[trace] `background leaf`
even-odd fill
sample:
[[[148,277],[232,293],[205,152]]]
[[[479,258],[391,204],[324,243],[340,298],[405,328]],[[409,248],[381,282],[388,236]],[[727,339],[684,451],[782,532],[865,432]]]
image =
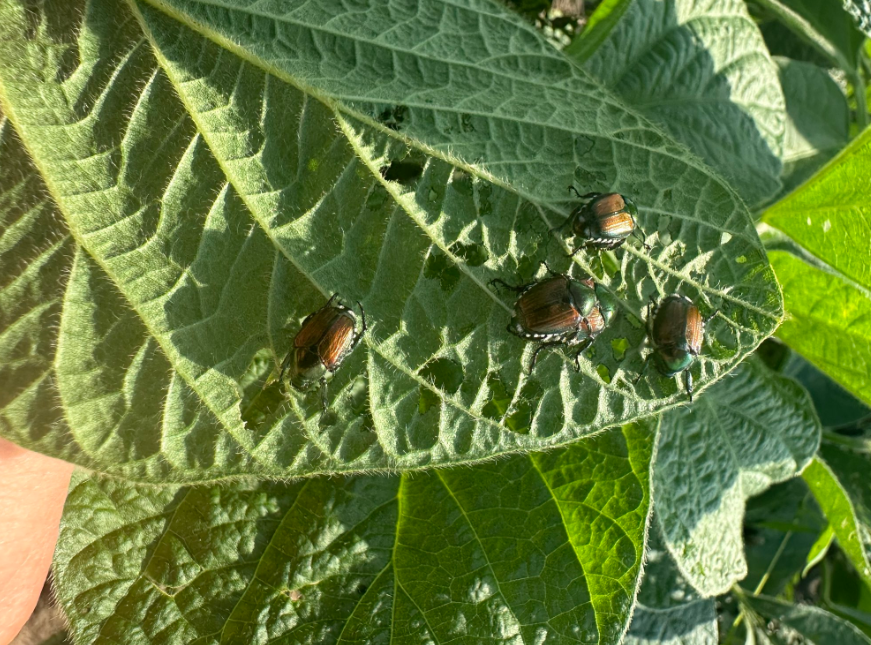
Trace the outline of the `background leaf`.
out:
[[[749,360],[694,406],[669,413],[664,417],[654,478],[656,514],[666,544],[684,578],[704,597],[724,592],[747,574],[741,531],[745,500],[775,483],[793,477],[809,463],[819,444],[819,423],[808,395],[798,384],[767,369],[757,360]]]
[[[713,599],[699,597],[681,575],[662,540],[655,525],[651,530],[648,539],[644,575],[625,645],[716,645],[718,641],[715,603]]]
[[[631,105],[659,124],[726,178],[749,204],[757,204],[779,190],[786,117],[784,97],[777,79],[777,69],[770,57],[758,29],[750,18],[742,0],[679,0],[675,2],[635,0],[632,7],[584,66]]]
[[[793,348],[865,402],[871,402],[871,318],[871,250],[866,242],[871,236],[866,196],[862,190],[871,160],[871,130],[867,130],[846,149],[800,189],[767,210],[763,215],[763,221],[781,232],[798,246],[773,242],[770,257],[784,290],[787,310],[790,315],[778,331],[778,335]]]
[[[771,597],[762,595],[742,594],[740,600],[768,621],[774,621],[767,635],[776,644],[794,642],[797,637],[810,645],[822,645],[832,643],[847,645],[866,645],[871,642],[862,632],[849,623],[826,611],[812,606],[794,604],[781,601]]]
[[[814,64],[777,57],[780,81],[785,97],[787,115],[783,155],[783,194],[789,193],[807,179],[826,162],[846,146],[849,140],[850,115],[846,97],[827,71]]]
[[[868,489],[867,474],[870,462],[868,442],[827,433],[830,438],[821,447],[821,458],[817,458],[803,476],[829,521],[841,548],[867,586],[871,591],[871,559],[868,554],[871,549],[871,493]]]
[[[51,332],[57,351],[48,384],[67,424],[45,424],[17,382],[11,391],[17,407],[2,431],[20,444],[66,455],[90,468],[143,481],[188,482],[254,474],[259,477],[421,468],[558,445],[684,401],[674,379],[647,378],[637,392],[631,383],[643,360],[642,309],[650,294],[680,291],[721,314],[709,325],[707,353],[694,369],[703,386],[729,370],[773,329],[781,314],[778,288],[741,200],[682,150],[575,69],[526,26],[489,4],[451,14],[484,56],[484,34],[501,34],[513,45],[501,63],[482,57],[473,67],[495,83],[514,78],[512,106],[498,104],[499,95],[465,81],[452,88],[449,106],[381,105],[375,119],[361,101],[338,104],[323,87],[373,92],[365,77],[345,84],[319,77],[321,102],[297,89],[304,71],[350,72],[344,50],[312,41],[293,58],[261,59],[269,32],[249,32],[251,50],[229,52],[152,7],[91,0],[78,5],[22,7],[6,0],[0,21],[0,100],[39,176],[30,191],[52,197],[77,248],[69,273],[63,273],[63,315]],[[618,268],[598,277],[623,300],[624,310],[575,374],[570,359],[558,352],[547,355],[530,378],[524,370],[531,346],[505,333],[512,301],[485,286],[495,276],[516,283],[534,278],[540,259],[567,271],[564,249],[547,232],[560,218],[555,206],[517,196],[531,189],[554,196],[559,175],[561,200],[576,167],[601,174],[601,187],[619,184],[645,205],[655,250],[650,257],[627,245]],[[363,302],[372,330],[330,385],[330,411],[322,415],[316,393],[288,397],[268,381],[302,319],[337,291],[347,303]],[[425,62],[432,74],[469,68],[435,45],[462,40],[432,15],[419,17],[440,35],[402,60]],[[519,107],[525,101],[540,103],[540,88],[509,64],[539,63],[544,84],[563,74],[553,99],[568,121],[546,120]],[[399,96],[445,100],[449,93],[426,90],[432,79],[404,68]],[[449,150],[501,169],[500,188],[483,165],[443,161]],[[316,26],[267,16],[267,23],[324,38]],[[347,23],[348,45],[360,40],[358,18],[341,13],[331,28]],[[487,101],[469,112],[468,129],[457,112],[460,98]],[[425,125],[438,107],[461,122]],[[579,253],[577,272],[603,264]],[[565,135],[567,127],[585,147],[582,156]],[[370,27],[389,25],[374,11]],[[385,72],[377,55],[369,74]],[[543,176],[537,160],[544,153],[549,165]],[[245,27],[219,20],[228,30]],[[372,52],[392,51],[378,42]]]
[[[566,449],[505,459],[473,468],[432,470],[425,474],[387,477],[313,478],[289,484],[268,483],[161,489],[80,476],[74,481],[66,508],[55,563],[59,596],[80,642],[190,642],[196,639],[236,642],[284,639],[297,643],[378,643],[391,641],[477,642],[492,639],[521,643],[617,642],[626,628],[639,577],[649,506],[649,473],[656,432],[655,424],[639,424],[608,431]]]

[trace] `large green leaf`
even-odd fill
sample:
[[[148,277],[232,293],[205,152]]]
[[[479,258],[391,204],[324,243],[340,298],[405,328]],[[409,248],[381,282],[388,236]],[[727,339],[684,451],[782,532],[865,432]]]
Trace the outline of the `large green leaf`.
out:
[[[811,63],[776,57],[780,81],[784,94],[788,116],[784,140],[783,161],[783,191],[788,193],[807,179],[821,166],[844,148],[849,140],[850,115],[846,97],[841,89],[826,70]]]
[[[71,235],[67,270],[36,291],[17,293],[23,313],[43,304],[42,291],[63,302],[60,322],[43,329],[56,353],[38,357],[41,380],[63,421],[30,395],[34,380],[12,380],[2,432],[15,441],[111,473],[137,479],[184,482],[253,474],[262,477],[412,468],[475,461],[506,453],[561,445],[608,427],[655,413],[686,400],[676,381],[651,374],[636,388],[631,384],[643,360],[642,312],[650,294],[680,291],[708,310],[719,308],[695,374],[702,388],[726,372],[773,330],[781,316],[779,290],[742,201],[689,155],[552,50],[534,31],[494,5],[440,6],[446,18],[423,12],[401,31],[379,9],[361,17],[327,10],[281,16],[184,4],[204,22],[194,25],[219,45],[149,6],[96,0],[28,6],[5,0],[0,11],[0,101],[31,161],[28,199],[50,195],[62,217],[52,234]],[[524,369],[533,348],[505,332],[512,301],[486,286],[494,276],[513,282],[532,278],[542,258],[566,270],[565,247],[547,233],[559,220],[573,175],[582,189],[617,187],[639,200],[654,250],[649,256],[629,246],[618,269],[599,277],[621,300],[624,309],[575,374],[568,356],[547,354],[530,377]],[[267,381],[303,318],[335,292],[365,306],[371,330],[330,386],[330,411],[321,415],[317,394],[285,396]],[[578,272],[602,264],[578,253]],[[11,246],[9,263],[21,265],[27,257]],[[348,54],[359,47],[363,66],[354,69]],[[396,54],[396,84],[383,83]],[[431,38],[412,51],[424,30]],[[318,26],[332,12],[328,31]]]
[[[700,597],[681,575],[667,550],[657,529],[653,526],[648,537],[644,574],[631,624],[624,645],[717,645],[717,621],[714,599]]]
[[[829,2],[820,2],[816,0],[752,0],[769,11],[791,30],[825,57],[833,64],[854,77],[857,69],[859,49],[864,38],[847,12],[842,9],[845,3]]]
[[[654,494],[657,519],[667,546],[686,580],[705,597],[723,593],[747,574],[742,537],[742,521],[746,498],[761,492],[773,483],[792,478],[809,463],[819,444],[819,423],[807,392],[792,380],[775,374],[755,359],[746,362],[728,379],[718,384],[709,394],[693,406],[670,412],[664,416],[654,477]]]
[[[741,602],[765,620],[754,622],[754,626],[762,631],[763,638],[767,638],[777,645],[784,645],[799,642],[809,645],[870,645],[871,640],[857,628],[846,621],[828,612],[817,607],[789,603],[764,595],[741,594]]]
[[[58,593],[79,643],[310,643],[617,643],[626,629],[639,580],[649,508],[649,473],[657,426],[649,423],[616,428],[564,449],[509,458],[471,468],[432,470],[425,474],[385,477],[311,478],[293,483],[235,484],[186,488],[155,488],[108,479],[78,477],[71,486],[54,564]]]
[[[829,433],[820,448],[821,455],[804,474],[804,478],[815,495],[832,528],[842,550],[866,585],[871,589],[871,490],[868,485],[868,473],[871,466],[871,443],[866,439],[845,437]]]
[[[787,311],[790,315],[778,331],[778,335],[797,351],[865,402],[871,402],[871,247],[867,244],[871,236],[871,207],[863,190],[871,164],[871,129],[868,129],[802,187],[766,211],[762,220],[787,237],[786,242],[774,239],[770,257],[784,290]]]
[[[584,66],[629,103],[657,122],[730,181],[749,204],[757,204],[779,190],[786,115],[784,97],[777,79],[777,72],[757,27],[750,19],[743,0],[678,0],[672,3],[653,0],[635,0],[631,8]]]

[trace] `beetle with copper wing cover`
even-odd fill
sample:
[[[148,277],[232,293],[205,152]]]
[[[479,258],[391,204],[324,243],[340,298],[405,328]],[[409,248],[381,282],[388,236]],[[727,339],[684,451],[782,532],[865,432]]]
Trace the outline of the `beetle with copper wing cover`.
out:
[[[355,348],[367,329],[365,312],[361,303],[357,301],[362,322],[360,330],[357,332],[357,317],[354,311],[340,303],[333,304],[339,294],[334,294],[323,307],[306,317],[294,339],[292,347],[282,364],[279,376],[279,383],[288,373],[290,385],[300,391],[307,391],[315,382],[320,383],[323,409],[327,409],[327,382]]]
[[[616,302],[606,290],[589,278],[578,281],[561,274],[554,274],[549,279],[517,286],[510,285],[499,279],[492,280],[491,284],[500,285],[518,294],[512,317],[507,328],[509,332],[521,338],[539,343],[532,356],[529,367],[530,373],[535,366],[539,352],[544,348],[565,345],[571,347],[580,346],[573,356],[576,368],[580,370],[579,358],[611,320],[616,309]]]
[[[575,208],[561,228],[569,225],[574,236],[584,240],[569,254],[574,257],[583,247],[608,250],[621,246],[630,235],[636,236],[647,251],[651,250],[644,240],[644,235],[637,222],[638,211],[636,206],[630,198],[617,193],[588,193],[581,196],[574,187],[569,186],[579,198],[588,200]]]
[[[635,382],[637,383],[643,375],[648,363],[652,358],[660,374],[670,377],[684,371],[685,387],[691,403],[693,399],[693,380],[690,368],[696,357],[700,354],[707,322],[716,315],[716,310],[704,320],[697,306],[685,296],[673,294],[668,296],[658,305],[652,296],[647,318],[648,333],[654,351],[645,358],[644,364]]]

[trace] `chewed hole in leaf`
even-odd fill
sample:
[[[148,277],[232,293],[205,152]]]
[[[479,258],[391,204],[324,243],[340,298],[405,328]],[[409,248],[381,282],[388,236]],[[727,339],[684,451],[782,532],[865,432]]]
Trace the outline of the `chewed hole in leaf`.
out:
[[[465,261],[469,266],[476,267],[485,263],[488,259],[489,255],[486,249],[483,245],[474,243],[470,244],[466,244],[457,240],[451,246],[449,250],[455,255]]]
[[[609,369],[603,364],[599,364],[596,368],[597,372],[604,382],[610,384],[611,382],[611,374]]]
[[[544,391],[539,381],[530,378],[522,387],[519,400],[514,409],[507,417],[505,422],[508,428],[513,431],[520,434],[527,434],[531,428],[534,411]]]
[[[491,392],[491,398],[482,409],[483,416],[493,419],[501,419],[506,413],[511,402],[511,395],[508,391],[504,383],[497,374],[490,374],[487,379],[487,384]]]
[[[408,108],[403,105],[395,105],[383,108],[376,116],[376,119],[385,126],[392,130],[399,131],[408,114]]]
[[[445,291],[452,291],[459,281],[461,277],[461,273],[458,267],[445,254],[433,249],[427,259],[424,268],[424,277],[438,280],[441,288]]]
[[[622,361],[625,357],[626,352],[630,346],[629,341],[625,338],[616,338],[611,341],[612,352],[614,360],[618,362]]]
[[[405,185],[413,184],[421,175],[424,167],[422,162],[414,161],[393,161],[387,166],[383,166],[380,170],[382,177],[388,181],[393,181]]]
[[[456,393],[463,381],[464,372],[462,366],[452,360],[445,358],[438,358],[426,365],[420,370],[419,375],[431,383],[436,388],[450,394]],[[420,385],[419,392],[419,401],[418,406],[420,414],[425,414],[430,408],[439,404],[439,395],[431,389]]]

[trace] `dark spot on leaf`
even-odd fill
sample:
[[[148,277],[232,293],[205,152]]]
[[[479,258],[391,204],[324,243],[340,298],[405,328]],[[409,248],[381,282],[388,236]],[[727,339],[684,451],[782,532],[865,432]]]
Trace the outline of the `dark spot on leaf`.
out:
[[[574,138],[574,148],[576,157],[583,157],[595,148],[595,142],[592,138],[582,135]]]
[[[446,291],[451,291],[459,281],[461,277],[460,269],[444,254],[436,251],[432,251],[427,259],[424,268],[424,277],[438,280],[442,289]]]
[[[672,188],[668,188],[663,191],[663,198],[666,200],[670,200],[672,196]]]
[[[403,105],[392,106],[386,107],[377,114],[376,119],[391,130],[398,131],[407,117],[408,108]]]
[[[443,390],[450,394],[454,394],[459,388],[463,381],[464,372],[462,366],[455,361],[445,358],[438,358],[424,366],[419,373],[421,377],[433,383],[436,388]]]
[[[487,379],[488,386],[491,391],[491,400],[482,408],[482,413],[485,417],[493,419],[501,419],[507,411],[511,401],[511,397],[507,391],[504,384],[497,374],[490,374]]]
[[[423,164],[415,161],[393,161],[389,166],[385,166],[380,169],[381,174],[384,179],[388,181],[394,181],[403,185],[413,184],[421,175],[423,171]]]
[[[356,590],[357,594],[362,595],[360,596],[364,595],[368,588],[366,584],[361,584],[359,585],[358,585]]]
[[[625,357],[626,352],[630,345],[626,338],[616,338],[611,341],[612,350],[615,361],[619,362],[623,360]]]
[[[457,241],[448,248],[452,253],[466,262],[469,266],[476,267],[485,263],[489,255],[486,249],[482,244],[467,244]]]
[[[419,403],[418,410],[421,415],[425,414],[430,409],[439,405],[440,399],[437,393],[423,386],[419,386]]]
[[[464,171],[455,168],[452,173],[451,182],[451,187],[465,197],[472,197],[473,193],[473,181],[470,175]]]
[[[328,408],[319,416],[318,424],[321,429],[335,425],[338,420],[338,414],[332,409]]]
[[[537,380],[529,379],[522,388],[519,399],[514,411],[506,418],[506,425],[513,431],[521,434],[525,434],[529,432],[532,423],[533,413],[538,401],[544,392],[543,388]]]
[[[439,358],[425,365],[420,371],[419,376],[432,383],[437,389],[442,390],[449,394],[454,394],[462,384],[464,375],[462,366],[452,360],[445,358]],[[424,415],[430,408],[439,404],[440,399],[437,393],[424,386],[419,387],[419,412]]]
[[[583,168],[578,168],[575,172],[575,176],[579,184],[585,186],[604,186],[608,177],[602,171],[590,170]]]
[[[493,212],[493,207],[491,199],[492,193],[492,185],[488,183],[482,183],[478,191],[479,198],[478,203],[479,214],[483,217],[489,215]]]
[[[463,132],[470,133],[476,131],[470,114],[464,113],[461,116],[461,127]]]

